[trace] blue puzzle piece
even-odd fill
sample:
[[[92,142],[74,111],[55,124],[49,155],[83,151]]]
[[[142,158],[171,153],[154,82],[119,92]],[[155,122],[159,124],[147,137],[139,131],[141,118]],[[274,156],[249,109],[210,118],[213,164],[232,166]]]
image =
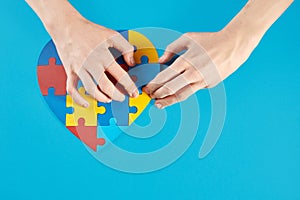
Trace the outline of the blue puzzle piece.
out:
[[[110,120],[114,118],[116,120],[116,124],[119,126],[128,126],[129,122],[129,113],[134,113],[138,111],[134,108],[129,108],[129,101],[128,96],[125,96],[125,100],[122,102],[113,101],[110,103],[106,103],[98,102],[98,106],[103,106],[106,108],[106,112],[103,114],[98,114],[98,126],[110,126]]]
[[[110,126],[110,121],[113,117],[113,116],[111,108],[111,103],[106,103],[98,102],[98,107],[103,106],[105,107],[106,111],[104,114],[98,114],[97,122],[98,120],[98,126]]]
[[[154,79],[156,75],[160,72],[160,64],[156,64],[148,63],[146,64],[142,64],[138,65],[131,69],[128,72],[130,76],[135,76],[137,80],[136,81],[135,83],[138,88],[140,88],[147,84],[152,80]]]
[[[128,31],[126,30],[117,30],[117,32],[119,32],[128,42]]]
[[[113,117],[114,118],[116,119],[118,127],[119,126],[128,126],[129,122],[129,100],[128,96],[125,95],[125,100],[122,102],[112,101],[111,104],[111,109]]]
[[[55,93],[55,89],[53,88],[49,88],[48,91],[48,96],[43,96],[45,100],[48,104],[50,108],[55,114],[62,123],[65,124],[66,122],[66,114],[69,113],[69,114],[73,113],[73,109],[71,108],[67,108],[66,105],[66,96],[64,95],[58,96],[53,93]]]
[[[48,42],[41,53],[38,61],[38,65],[41,66],[47,66],[49,63],[49,58],[56,58],[56,64],[58,65],[62,65],[62,63],[58,55],[55,45],[52,40]]]

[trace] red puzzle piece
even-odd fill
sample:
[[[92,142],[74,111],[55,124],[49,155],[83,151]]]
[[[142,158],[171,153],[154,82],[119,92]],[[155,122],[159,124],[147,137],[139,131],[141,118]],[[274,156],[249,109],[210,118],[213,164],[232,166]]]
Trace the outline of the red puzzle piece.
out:
[[[40,88],[42,95],[47,96],[48,94],[48,89],[53,87],[55,90],[55,95],[66,95],[66,83],[67,77],[63,66],[61,65],[56,65],[56,59],[54,58],[50,58],[49,60],[49,64],[46,66],[38,66],[37,72],[38,74],[38,80]]]
[[[103,146],[105,143],[105,139],[103,138],[98,138],[97,135],[97,126],[85,126],[85,120],[82,118],[81,117],[78,121],[78,126],[67,126],[68,129],[78,138],[84,143],[92,149],[92,150],[97,151],[97,147],[98,145]]]

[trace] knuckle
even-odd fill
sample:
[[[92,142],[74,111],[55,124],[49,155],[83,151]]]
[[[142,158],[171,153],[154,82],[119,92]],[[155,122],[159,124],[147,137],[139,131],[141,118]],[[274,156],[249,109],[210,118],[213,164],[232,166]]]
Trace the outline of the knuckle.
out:
[[[170,86],[166,85],[163,89],[163,94],[168,95],[174,94],[174,91]]]
[[[71,96],[74,94],[74,89],[75,89],[72,85],[72,80],[69,78],[68,77],[66,84],[66,89],[67,93]]]
[[[95,88],[90,86],[86,86],[88,87],[85,87],[86,92],[93,97],[95,97]]]
[[[171,53],[175,52],[174,51],[175,45],[173,42],[172,44],[168,45],[166,49],[166,52]]]
[[[67,86],[66,90],[69,95],[72,96],[74,93],[74,88],[70,87]]]
[[[127,53],[133,52],[134,50],[134,49],[133,45],[129,44],[126,40],[126,45],[127,43],[126,49]]]
[[[103,95],[99,96],[97,98],[98,101],[103,102],[104,102],[104,103],[108,101],[109,99]]]
[[[110,29],[109,30],[109,34],[112,36],[119,36],[119,33],[117,31]]]
[[[108,94],[109,94],[109,95],[113,93],[115,89],[111,84],[108,84],[104,85],[102,88],[101,86],[101,90],[103,87],[103,91]]]
[[[182,93],[178,93],[177,95],[176,93],[176,98],[178,102],[179,102],[183,101],[187,99],[187,96],[186,95]]]
[[[172,94],[173,93],[172,89],[168,87],[166,85],[164,86],[155,92],[154,95],[158,97],[167,96]]]
[[[129,83],[124,86],[125,90],[129,92],[130,93],[134,92],[135,88],[136,88],[134,83]]]
[[[156,98],[161,98],[161,97],[163,93],[163,91],[162,90],[158,90],[154,92],[152,96]]]
[[[195,36],[195,32],[188,32],[182,35],[185,37],[191,38]]]
[[[120,34],[116,31],[111,29],[107,29],[106,32],[106,36],[107,40],[111,40],[115,37],[116,37]]]
[[[169,98],[165,100],[165,104],[168,105],[174,104],[174,103],[178,102],[177,99],[172,97],[173,98]]]
[[[184,81],[189,84],[198,80],[199,80],[199,78],[197,74],[197,72],[188,71],[184,74],[183,78],[184,76]]]

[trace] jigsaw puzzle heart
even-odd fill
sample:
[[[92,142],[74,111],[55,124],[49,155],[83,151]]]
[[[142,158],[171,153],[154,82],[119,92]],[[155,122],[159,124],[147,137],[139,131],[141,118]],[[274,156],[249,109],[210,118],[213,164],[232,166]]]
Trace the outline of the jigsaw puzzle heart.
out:
[[[67,77],[64,68],[56,50],[54,43],[51,40],[44,48],[41,53],[38,62],[37,73],[39,86],[42,94],[49,107],[57,117],[66,127],[72,133],[82,141],[86,145],[97,152],[97,146],[101,146],[105,145],[105,138],[98,138],[97,127],[102,126],[111,126],[110,122],[113,117],[116,121],[116,125],[121,126],[129,126],[140,116],[151,100],[149,96],[141,91],[139,97],[135,98],[130,98],[127,96],[123,102],[118,102],[114,101],[110,103],[104,103],[98,102],[92,98],[85,92],[84,88],[79,86],[79,91],[90,104],[89,108],[84,108],[74,103],[72,99],[66,92],[66,81]],[[160,71],[161,67],[158,63],[158,54],[154,46],[149,39],[139,32],[130,30],[120,32],[123,37],[136,47],[134,57],[137,64],[138,65],[127,71],[140,89],[156,76]],[[128,69],[122,57],[116,58],[116,60],[124,69]]]

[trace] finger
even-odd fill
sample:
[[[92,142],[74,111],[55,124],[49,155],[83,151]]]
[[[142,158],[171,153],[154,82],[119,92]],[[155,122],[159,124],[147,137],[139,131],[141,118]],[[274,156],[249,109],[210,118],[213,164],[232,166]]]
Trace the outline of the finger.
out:
[[[122,85],[125,90],[129,95],[130,96],[135,98],[136,97],[139,95],[138,89],[137,88],[133,81],[125,70],[119,65],[118,65],[114,60],[110,66],[106,68],[106,72],[107,71],[117,80],[118,84]]]
[[[161,72],[151,81],[147,85],[144,89],[145,92],[150,95],[152,94],[159,88],[164,84],[170,80],[173,79],[179,75],[184,71],[186,66],[187,66],[187,62],[186,62],[180,57],[177,59],[176,59],[174,63],[166,69]]]
[[[184,87],[179,90],[174,94],[161,99],[156,100],[155,105],[158,108],[162,109],[173,104],[181,102],[185,100],[190,96],[196,92],[201,89],[206,88],[206,86],[205,82],[196,82],[198,83],[193,83],[188,85]]]
[[[75,103],[84,107],[89,107],[89,103],[81,96],[77,89],[77,86],[79,79],[77,75],[72,73],[72,74],[69,75],[67,79],[67,87],[66,85],[67,92],[71,97]]]
[[[161,63],[165,63],[171,60],[171,59],[174,55],[179,53],[187,49],[188,40],[186,36],[182,35],[184,36],[182,36],[169,45],[168,46],[165,51],[163,55],[163,56],[160,57],[159,62]]]
[[[124,94],[122,94],[108,78],[104,73],[99,80],[98,83],[100,89],[109,97],[114,100],[119,101],[121,102],[125,100],[125,98]]]
[[[126,63],[130,66],[134,66],[135,65],[134,54],[134,47],[120,34],[118,34],[111,39],[114,48],[118,49],[122,54]]]
[[[87,70],[91,75],[93,78],[97,83],[102,92],[103,92],[110,98],[117,101],[124,101],[125,96],[119,91],[109,79],[106,75],[103,69],[105,69],[101,66],[100,65],[96,66],[87,68]]]
[[[185,73],[184,73],[180,75],[171,80],[163,85],[154,92],[151,96],[151,98],[158,99],[160,99],[174,94],[179,90],[184,87],[192,83],[191,80],[190,80],[185,77]]]
[[[111,100],[111,99],[101,92],[97,87],[92,77],[87,71],[83,70],[82,70],[79,76],[82,82],[85,89],[89,95],[98,101],[107,103],[112,101]]]

